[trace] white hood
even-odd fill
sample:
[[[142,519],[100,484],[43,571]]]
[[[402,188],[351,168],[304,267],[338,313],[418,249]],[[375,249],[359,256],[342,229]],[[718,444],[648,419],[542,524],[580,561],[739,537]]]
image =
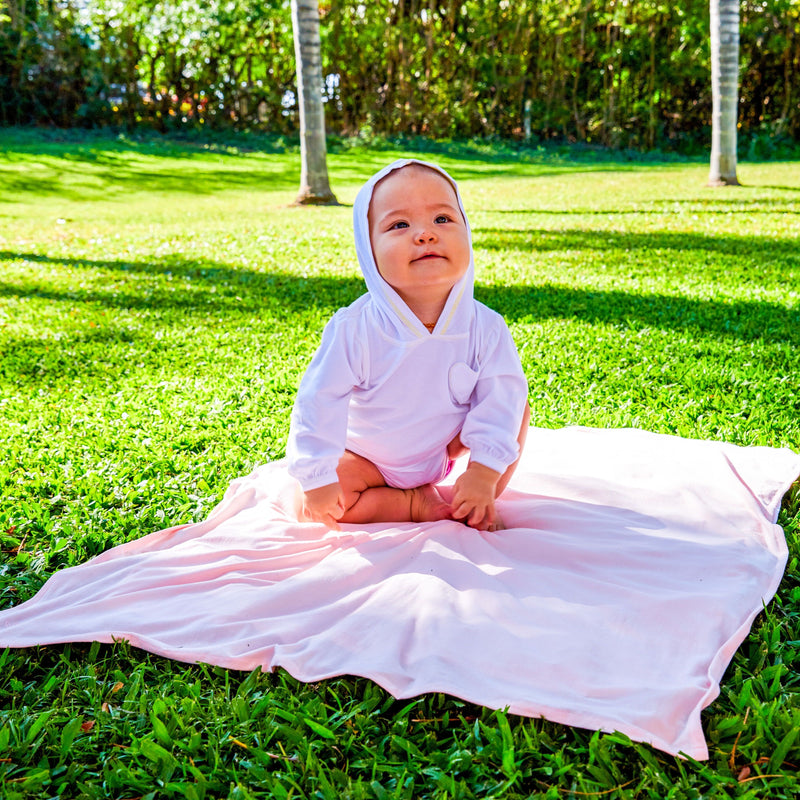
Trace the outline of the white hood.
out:
[[[375,310],[381,318],[385,332],[396,335],[400,340],[411,340],[430,336],[429,332],[397,293],[380,275],[374,258],[369,235],[368,210],[375,184],[391,172],[410,164],[418,164],[435,170],[450,182],[455,191],[459,207],[467,227],[470,249],[470,263],[465,275],[454,285],[433,332],[433,336],[464,334],[469,328],[474,316],[473,290],[474,278],[474,263],[472,252],[471,230],[456,183],[444,170],[434,164],[414,159],[400,159],[387,166],[374,175],[359,191],[354,204],[354,234],[357,255]]]

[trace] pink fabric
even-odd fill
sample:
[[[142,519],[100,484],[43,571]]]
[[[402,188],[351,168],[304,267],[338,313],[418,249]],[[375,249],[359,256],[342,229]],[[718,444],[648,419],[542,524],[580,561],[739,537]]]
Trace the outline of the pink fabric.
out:
[[[509,529],[495,533],[477,532],[456,523],[345,526],[341,533],[297,521],[298,487],[278,461],[234,482],[206,521],[157,532],[111,550],[85,564],[56,573],[32,600],[0,614],[0,646],[21,647],[58,642],[127,639],[134,645],[171,658],[242,669],[282,667],[305,682],[348,673],[371,678],[399,698],[435,691],[520,714],[592,729],[617,730],[673,754],[708,757],[699,712],[717,696],[719,680],[758,612],[776,591],[788,556],[782,530],[775,523],[782,495],[800,473],[800,456],[789,450],[739,447],[630,430],[532,429],[522,461],[510,488],[497,505]]]

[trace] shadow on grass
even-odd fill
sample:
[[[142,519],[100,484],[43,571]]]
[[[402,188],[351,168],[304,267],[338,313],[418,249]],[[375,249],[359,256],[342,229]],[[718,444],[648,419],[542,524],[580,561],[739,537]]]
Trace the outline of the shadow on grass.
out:
[[[300,142],[298,135],[211,131],[187,136],[177,132],[162,134],[155,131],[143,130],[133,134],[113,130],[5,128],[0,130],[0,151],[26,155],[71,158],[90,162],[115,153],[193,160],[219,154],[236,158],[253,154],[290,156],[299,160]],[[646,154],[616,151],[607,148],[559,147],[507,147],[497,142],[484,144],[462,141],[435,141],[424,137],[390,140],[380,144],[328,136],[327,151],[332,158],[349,157],[359,160],[389,161],[406,155],[432,161],[445,160],[452,163],[481,164],[488,170],[502,164],[512,174],[520,174],[527,166],[561,167],[591,172],[652,166],[682,166],[693,161],[679,157],[654,158]]]
[[[800,345],[800,311],[770,303],[741,301],[731,302],[693,299],[655,294],[639,295],[613,290],[597,291],[550,285],[536,286],[509,286],[476,287],[475,297],[501,313],[508,321],[535,322],[546,319],[573,319],[589,322],[659,330],[687,331],[693,334],[709,335],[721,339],[729,338],[746,342],[781,343],[794,346]]]
[[[205,195],[226,190],[287,191],[299,188],[300,155],[279,139],[245,137],[243,148],[212,143],[189,142],[153,136],[137,141],[105,135],[58,136],[23,130],[20,140],[0,129],[0,193],[6,202],[23,199],[26,194],[43,196],[58,195],[73,200],[101,199],[122,191],[173,192]],[[531,161],[510,153],[473,152],[455,144],[424,152],[411,145],[385,149],[332,149],[329,155],[329,170],[334,191],[349,183],[361,183],[377,170],[399,157],[412,157],[443,163],[458,181],[491,177],[540,177],[642,169],[644,165],[620,160],[575,161],[552,153]]]
[[[6,202],[26,200],[25,195],[43,196],[54,195],[73,200],[108,199],[116,194],[136,192],[163,193],[181,193],[195,195],[211,195],[226,191],[288,191],[299,188],[299,168],[289,164],[259,165],[259,169],[217,169],[211,164],[193,164],[185,170],[156,170],[144,168],[127,160],[108,157],[93,162],[90,167],[79,161],[69,162],[61,160],[55,165],[48,164],[45,170],[0,171],[0,190]]]
[[[788,186],[763,185],[757,184],[750,185],[754,188],[760,188],[779,191],[783,191],[792,192],[800,195],[800,186],[796,186],[792,187]]]
[[[474,247],[493,251],[514,250],[529,252],[570,250],[599,251],[615,250],[624,251],[640,250],[703,251],[739,257],[744,256],[752,258],[754,251],[761,260],[777,257],[800,265],[800,250],[796,240],[724,235],[718,236],[694,233],[678,233],[658,232],[638,233],[598,230],[574,229],[517,229],[480,227],[473,230]]]
[[[143,130],[131,136],[112,129],[89,131],[77,129],[56,131],[31,128],[0,128],[0,167],[5,163],[29,173],[23,176],[0,168],[0,191],[7,202],[20,193],[61,194],[73,199],[86,199],[102,192],[132,190],[206,194],[227,189],[291,190],[299,187],[300,157],[297,137],[258,133],[206,132],[199,136]],[[511,177],[537,178],[570,174],[679,169],[704,164],[701,160],[652,155],[582,146],[569,148],[486,145],[467,142],[436,142],[420,138],[390,142],[385,146],[351,146],[333,136],[329,142],[329,165],[334,192],[349,181],[361,182],[381,167],[398,157],[414,157],[441,163],[459,180]],[[748,185],[747,189],[760,188],[797,193],[800,187]],[[68,186],[70,180],[105,184],[83,189]],[[742,204],[732,193],[725,198],[731,204]],[[31,174],[31,167],[51,175]],[[175,169],[169,169],[168,161],[178,162]],[[226,170],[214,167],[224,163]]]
[[[164,153],[157,162],[149,152],[147,160],[139,159],[139,153],[94,152],[88,153],[47,155],[47,159],[38,161],[19,153],[3,154],[0,160],[0,196],[4,202],[30,201],[36,197],[57,196],[74,201],[105,200],[134,192],[203,196],[218,194],[227,191],[269,192],[298,190],[300,183],[300,157],[279,155],[269,159],[251,156],[248,161],[240,157],[236,160],[227,154],[206,154],[206,159],[171,164],[172,153]],[[330,159],[331,180],[335,192],[349,185],[358,186],[395,157],[376,154],[368,154],[358,158],[339,157]],[[485,173],[475,173],[485,178]]]
[[[663,216],[670,213],[680,213],[725,214],[741,211],[750,214],[760,213],[769,214],[781,213],[792,214],[800,214],[796,198],[767,198],[712,200],[696,197],[684,197],[672,199],[649,200],[640,205],[629,207],[593,208],[581,207],[578,202],[574,208],[529,208],[487,209],[483,212],[488,215],[496,214],[526,216],[584,216],[589,217],[597,215],[608,216],[643,216],[654,215]]]
[[[266,162],[261,160],[220,169],[207,162],[191,163],[184,169],[157,169],[111,154],[89,159],[68,159],[60,156],[58,162],[38,163],[34,169],[3,170],[0,162],[0,194],[5,202],[19,202],[34,196],[56,196],[75,201],[104,200],[126,193],[137,192],[182,194],[206,196],[228,191],[250,191],[255,192],[292,191],[299,189],[300,163],[283,159]],[[359,185],[395,158],[391,157],[383,159],[372,155],[368,158],[331,160],[331,182],[335,193],[350,185]],[[520,173],[513,168],[503,169],[493,166],[484,170],[472,170],[461,165],[448,166],[457,180],[493,177],[518,177]],[[549,169],[537,173],[537,177],[575,171],[571,169]]]
[[[112,383],[117,376],[131,367],[129,358],[121,358],[120,352],[132,346],[141,354],[152,348],[152,337],[109,326],[85,331],[75,331],[58,339],[29,337],[4,345],[0,342],[0,382],[5,382],[14,387],[27,383],[43,388],[62,382],[78,381],[82,382],[93,381]]]
[[[132,134],[119,128],[91,129],[77,128],[63,129],[24,127],[0,127],[0,152],[4,155],[8,153],[68,158],[89,161],[113,153],[139,154],[189,160],[215,154],[230,156],[244,156],[255,151],[264,154],[299,154],[300,138],[280,134],[206,131],[203,135],[187,136],[179,133],[163,134],[154,130],[144,129]]]
[[[144,285],[137,283],[135,288],[112,286],[107,291],[85,288],[74,290],[45,287],[28,289],[10,282],[0,281],[0,297],[35,297],[57,302],[98,304],[109,308],[162,310],[176,309],[191,313],[196,312],[206,317],[215,310],[227,314],[256,315],[271,312],[278,316],[301,312],[310,308],[335,309],[353,302],[366,288],[363,280],[354,277],[318,275],[306,277],[288,273],[236,269],[218,262],[190,260],[169,256],[157,262],[143,261],[96,260],[54,257],[38,254],[0,251],[0,262],[22,260],[42,264],[51,264],[85,270],[104,270],[122,273],[144,273],[163,279],[170,277],[178,281],[161,280]]]
[[[330,313],[356,299],[365,289],[363,282],[355,277],[323,275],[305,277],[281,272],[263,273],[210,262],[188,261],[174,258],[162,263],[65,259],[36,254],[0,251],[0,261],[24,260],[87,269],[112,270],[190,279],[191,285],[174,286],[171,281],[152,282],[134,292],[123,288],[69,290],[46,287],[32,289],[9,282],[0,282],[0,297],[34,297],[73,305],[87,303],[114,309],[178,310],[207,318],[214,314],[285,319],[287,314],[301,314],[312,308]],[[635,294],[620,290],[578,289],[564,286],[518,284],[507,286],[476,286],[476,297],[512,321],[531,323],[547,319],[573,319],[638,328],[682,330],[720,338],[800,345],[800,310],[766,302],[695,299],[658,294]]]

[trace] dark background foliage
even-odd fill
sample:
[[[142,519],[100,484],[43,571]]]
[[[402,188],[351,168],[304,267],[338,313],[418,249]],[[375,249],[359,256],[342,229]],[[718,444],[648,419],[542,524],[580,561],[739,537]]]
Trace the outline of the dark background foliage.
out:
[[[436,138],[489,138],[572,141],[616,147],[689,151],[707,140],[711,106],[707,0],[686,0],[679,4],[657,0],[395,0],[321,0],[327,129],[335,135],[367,138],[421,135]],[[2,0],[0,39],[0,125],[106,126],[151,127],[161,131],[190,128],[249,130],[293,135],[298,127],[289,3],[281,0],[213,0],[200,4],[186,0]],[[741,4],[741,134],[751,156],[768,156],[800,139],[800,0],[744,0]]]

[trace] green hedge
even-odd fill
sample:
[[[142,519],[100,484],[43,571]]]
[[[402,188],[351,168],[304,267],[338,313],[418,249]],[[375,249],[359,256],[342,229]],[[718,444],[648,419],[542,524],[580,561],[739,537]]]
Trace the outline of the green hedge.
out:
[[[334,134],[366,138],[422,135],[437,138],[489,138],[573,141],[615,147],[688,151],[707,140],[711,108],[707,0],[666,3],[662,0],[498,0],[494,2],[414,0],[321,0],[327,126]],[[211,0],[205,3],[144,0],[97,0],[89,4],[75,0],[3,0],[0,33],[0,125],[106,126],[235,129],[290,134],[297,130],[293,44],[288,3],[277,0]],[[800,0],[746,0],[741,3],[741,134],[757,158],[790,148],[800,136]]]

